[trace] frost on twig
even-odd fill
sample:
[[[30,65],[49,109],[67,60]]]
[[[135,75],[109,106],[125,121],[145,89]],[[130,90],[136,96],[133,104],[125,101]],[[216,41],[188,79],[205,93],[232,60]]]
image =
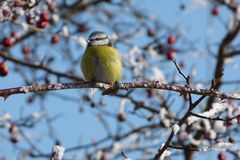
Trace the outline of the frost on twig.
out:
[[[11,115],[8,113],[4,113],[6,114],[0,115],[0,122],[7,121],[11,120]]]
[[[166,158],[164,157],[169,157],[171,154],[171,152],[167,150],[165,150],[160,157],[159,160],[164,160]],[[162,144],[160,149],[162,149],[165,144],[164,142],[163,144]]]
[[[229,149],[229,148],[234,146],[234,144],[229,142],[220,142],[213,145],[209,146],[204,146],[200,148],[200,151],[204,151],[204,152],[212,150],[219,151],[224,151],[228,149]]]
[[[62,160],[63,158],[64,153],[65,149],[64,147],[58,145],[54,145],[52,150],[52,154],[50,160]]]
[[[180,129],[180,126],[177,124],[174,124],[172,127],[172,129],[175,136],[179,131]]]
[[[227,104],[225,103],[213,103],[212,107],[213,108],[208,111],[198,114],[198,115],[206,117],[211,118],[217,114],[218,113],[225,110],[227,108]],[[194,116],[190,116],[188,119],[188,125],[189,125],[196,121],[201,120],[201,118],[199,117]]]

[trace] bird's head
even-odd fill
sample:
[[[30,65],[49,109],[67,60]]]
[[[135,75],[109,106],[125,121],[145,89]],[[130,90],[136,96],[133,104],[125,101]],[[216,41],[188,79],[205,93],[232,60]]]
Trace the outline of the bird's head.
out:
[[[87,41],[89,47],[90,46],[102,46],[106,45],[107,46],[112,46],[112,44],[109,38],[104,32],[99,31],[95,31],[91,33]]]

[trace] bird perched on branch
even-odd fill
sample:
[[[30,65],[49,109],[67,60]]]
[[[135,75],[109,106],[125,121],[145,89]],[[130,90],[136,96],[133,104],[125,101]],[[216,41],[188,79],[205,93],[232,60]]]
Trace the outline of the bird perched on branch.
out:
[[[116,83],[121,79],[122,75],[122,68],[121,59],[120,55],[118,51],[114,46],[112,42],[108,36],[103,32],[97,31],[91,33],[87,41],[88,44],[84,54],[82,58],[81,64],[81,68],[84,78],[85,81],[92,82],[100,82],[112,84]]]

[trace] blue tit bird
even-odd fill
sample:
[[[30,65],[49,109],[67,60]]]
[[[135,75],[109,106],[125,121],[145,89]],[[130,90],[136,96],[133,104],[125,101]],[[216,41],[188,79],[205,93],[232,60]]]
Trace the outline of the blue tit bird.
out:
[[[87,41],[88,44],[81,61],[81,68],[84,78],[85,81],[92,82],[100,82],[112,84],[116,83],[121,79],[122,75],[122,66],[121,59],[120,55],[118,51],[114,46],[109,37],[103,32],[97,31],[93,31],[90,35]]]

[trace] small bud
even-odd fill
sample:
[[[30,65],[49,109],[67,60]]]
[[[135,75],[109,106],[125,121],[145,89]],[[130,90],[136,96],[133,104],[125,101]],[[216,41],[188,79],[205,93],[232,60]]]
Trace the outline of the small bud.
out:
[[[213,7],[211,11],[212,15],[214,16],[218,16],[220,12],[219,7],[217,5]]]
[[[235,140],[233,138],[229,137],[228,140],[230,143],[235,143]]]
[[[0,61],[0,76],[5,77],[3,76],[7,76],[7,75],[9,71],[8,72],[8,67],[6,63],[4,62],[6,61],[2,61],[1,63]]]
[[[5,17],[10,17],[11,15],[11,11],[8,9],[2,9],[2,15]]]
[[[8,131],[10,132],[8,133],[17,132],[18,130],[18,128],[16,124],[11,124],[11,125]]]
[[[24,46],[23,45],[22,50],[23,54],[26,56],[30,56],[31,54],[31,50],[28,48],[30,47]]]
[[[29,24],[33,25],[35,22],[35,16],[31,15],[27,15],[26,18],[26,22]]]
[[[126,120],[126,117],[124,113],[122,112],[121,111],[118,115],[118,119],[121,123],[122,122]]]
[[[69,70],[65,73],[69,76],[73,76],[74,75],[74,71],[71,69]]]
[[[153,97],[153,89],[147,89],[147,97],[149,98]]]
[[[30,104],[33,103],[33,102],[35,98],[35,96],[29,96],[26,101],[29,105]]]
[[[153,37],[157,36],[155,35],[157,34],[155,29],[151,28],[150,27],[147,31],[148,36]]]
[[[145,106],[145,103],[143,101],[139,101],[141,102],[138,102],[137,107],[141,107],[140,108]]]
[[[19,40],[19,36],[17,32],[13,31],[12,33],[11,31],[11,37],[15,39],[15,41],[18,41]]]
[[[19,142],[19,136],[12,136],[14,137],[10,137],[10,141],[15,144]]]
[[[51,43],[54,44],[58,43],[60,40],[60,36],[58,34],[54,34],[56,35],[53,35],[51,39]]]
[[[11,124],[10,129],[9,127],[10,138],[11,142],[15,144],[16,142],[17,144],[20,138],[18,127],[16,124]]]
[[[109,159],[108,156],[108,152],[104,150],[101,152],[100,160],[108,160]]]
[[[78,30],[80,33],[84,33],[88,31],[89,30],[87,25],[84,23],[82,23],[78,25]]]
[[[187,7],[183,4],[181,4],[179,8],[180,8],[181,11],[184,11],[186,8]]]
[[[87,102],[91,101],[91,97],[88,95],[84,95],[83,98],[84,101],[89,101]]]
[[[51,79],[49,77],[45,77],[45,79],[44,79],[46,84],[50,84],[51,83]]]
[[[96,103],[95,102],[91,102],[90,105],[93,109],[94,108],[96,107]]]

